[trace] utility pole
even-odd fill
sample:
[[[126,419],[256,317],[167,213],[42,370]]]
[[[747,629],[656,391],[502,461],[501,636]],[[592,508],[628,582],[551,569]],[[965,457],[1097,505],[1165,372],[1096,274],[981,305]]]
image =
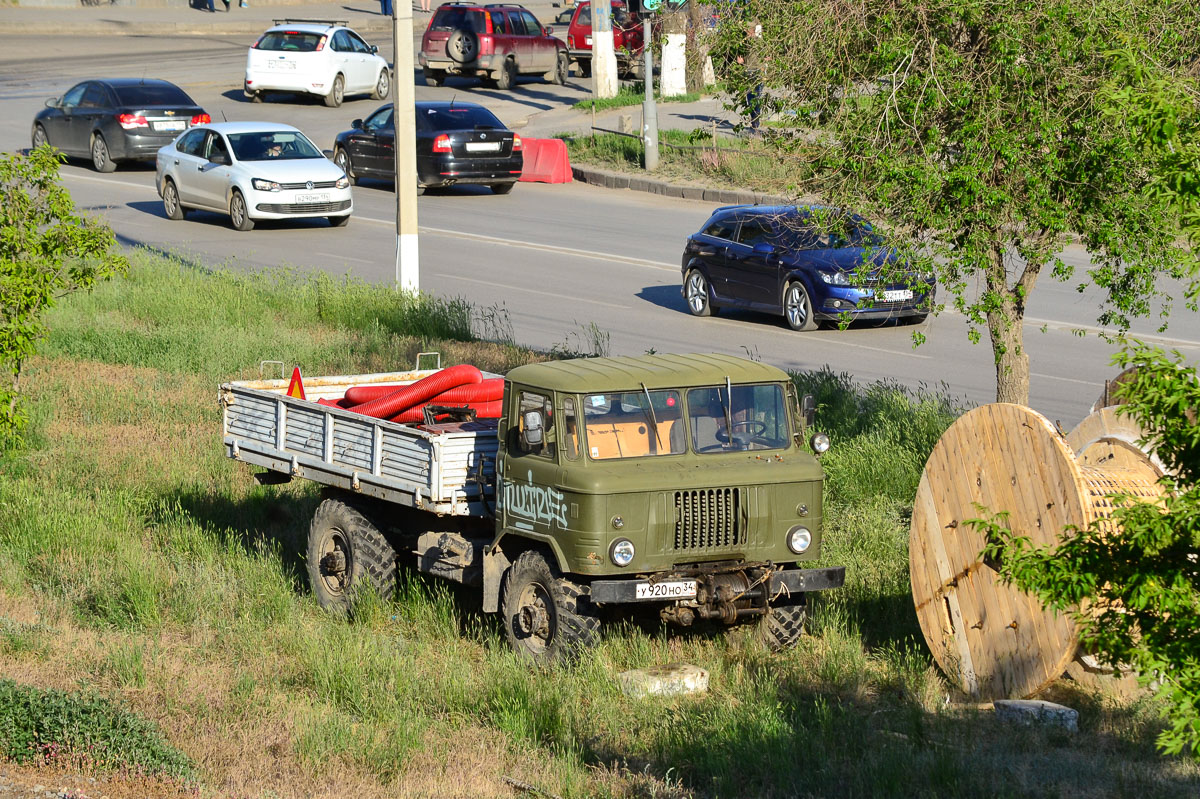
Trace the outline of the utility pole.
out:
[[[593,98],[611,98],[616,96],[618,89],[618,79],[612,27],[611,0],[591,0],[590,7],[592,35],[592,47],[591,68],[593,80]]]
[[[659,157],[658,126],[656,104],[654,93],[654,69],[651,14],[647,12],[643,17],[644,94],[643,109],[643,120],[644,166],[647,171],[653,171],[658,167]]]
[[[396,289],[415,293],[419,291],[419,266],[414,82],[412,73],[413,47],[412,7],[408,0],[396,0],[393,4],[393,98],[394,158],[396,209]]]

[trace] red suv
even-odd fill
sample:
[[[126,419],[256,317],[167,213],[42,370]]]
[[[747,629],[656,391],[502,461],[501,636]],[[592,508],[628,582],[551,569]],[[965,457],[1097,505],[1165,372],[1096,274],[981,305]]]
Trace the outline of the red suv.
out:
[[[551,35],[552,29],[541,25],[531,12],[521,6],[512,4],[481,5],[450,3],[439,6],[423,36],[419,58],[427,85],[442,86],[448,74],[476,75],[502,89],[511,88],[518,74],[544,74],[547,80],[560,84],[566,81],[570,60],[565,43]]]
[[[644,63],[641,56],[643,48],[643,29],[641,20],[627,10],[625,2],[621,0],[611,0],[612,14],[612,29],[619,76],[629,75],[636,79],[641,79],[644,72]],[[590,2],[578,3],[568,29],[567,41],[570,57],[582,77],[590,77],[592,62],[592,26]]]

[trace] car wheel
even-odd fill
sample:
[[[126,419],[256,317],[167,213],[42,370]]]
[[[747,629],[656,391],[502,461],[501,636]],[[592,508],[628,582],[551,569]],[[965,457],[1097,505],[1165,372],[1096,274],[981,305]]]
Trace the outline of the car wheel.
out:
[[[784,314],[786,322],[791,329],[798,331],[810,331],[816,328],[811,300],[807,291],[800,282],[791,282],[785,290],[784,297]]]
[[[332,88],[328,95],[325,96],[324,101],[326,106],[336,108],[341,106],[344,98],[344,77],[339,73],[334,80]]]
[[[264,103],[264,96],[262,92],[258,92],[244,91],[244,95],[253,103]]]
[[[712,315],[714,308],[711,303],[709,288],[709,284],[706,278],[700,271],[693,269],[687,275],[685,282],[685,296],[689,311],[693,316],[704,317]]]
[[[505,195],[511,192],[516,182],[505,182],[507,183],[493,184],[490,187],[493,193],[499,195]]]
[[[232,194],[229,209],[229,213],[232,226],[237,230],[245,232],[250,231],[254,228],[254,221],[249,217],[246,202],[244,197],[240,191],[235,189]]]
[[[335,150],[333,160],[336,165],[343,170],[351,184],[352,185],[357,185],[358,179],[354,172],[350,157],[347,151],[340,147]]]
[[[111,158],[106,142],[100,133],[93,134],[91,150],[93,165],[96,171],[103,173],[110,173],[116,170],[116,164]]]
[[[497,88],[501,90],[508,90],[512,88],[516,78],[516,67],[515,62],[511,59],[506,59],[497,73],[495,78]]]
[[[591,68],[591,60],[580,60],[576,62],[577,69],[581,77],[587,78],[591,76],[592,69]]]
[[[455,62],[463,64],[474,62],[479,52],[479,39],[475,32],[464,29],[458,29],[451,34],[446,43],[446,52]]]
[[[343,227],[347,225],[350,220],[350,216],[349,214],[341,216],[332,216],[327,218],[332,227]]]
[[[423,71],[424,78],[427,86],[438,87],[444,85],[446,78],[446,72],[442,70],[434,70],[426,68]]]
[[[568,55],[564,52],[559,52],[556,61],[555,69],[546,75],[546,79],[554,84],[561,85],[565,84],[568,76],[570,62]]]
[[[185,218],[186,212],[180,202],[178,192],[174,181],[170,178],[166,178],[164,182],[162,196],[164,210],[168,219],[179,221]]]
[[[35,149],[48,143],[48,138],[45,130],[43,126],[39,124],[35,124],[32,135],[32,148]]]
[[[386,99],[389,95],[390,91],[390,78],[389,71],[386,67],[381,70],[375,89],[372,94],[372,98],[376,100]]]

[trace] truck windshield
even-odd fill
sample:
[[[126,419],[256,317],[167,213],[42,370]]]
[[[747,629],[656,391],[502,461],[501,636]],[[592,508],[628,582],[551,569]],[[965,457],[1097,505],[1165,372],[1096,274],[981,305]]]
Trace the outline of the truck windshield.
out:
[[[685,436],[682,423],[682,406],[680,393],[674,389],[585,395],[583,405],[586,446],[589,456],[595,460],[679,454],[685,451]]]
[[[699,453],[716,453],[734,450],[762,450],[787,448],[790,436],[789,418],[782,385],[732,385],[732,392],[724,386],[691,389],[687,391],[688,423],[693,449]]]

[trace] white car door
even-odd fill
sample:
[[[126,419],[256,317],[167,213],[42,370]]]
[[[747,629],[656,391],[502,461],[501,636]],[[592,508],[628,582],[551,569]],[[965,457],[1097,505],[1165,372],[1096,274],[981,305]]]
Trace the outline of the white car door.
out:
[[[169,161],[165,166],[165,174],[172,177],[175,181],[180,201],[186,205],[197,203],[199,197],[195,177],[206,161],[203,155],[205,143],[210,131],[205,128],[195,128],[180,136],[176,141]]]
[[[361,37],[350,31],[346,31],[347,39],[354,50],[358,65],[360,83],[356,85],[362,90],[369,91],[375,87],[378,64],[377,59],[370,46]]]
[[[223,137],[214,131],[206,141],[203,150],[205,156],[202,166],[196,170],[194,178],[197,202],[206,207],[214,209],[225,209],[227,192],[232,180],[232,160],[229,149]]]
[[[331,74],[331,83],[335,74],[340,72],[344,78],[345,93],[349,93],[361,90],[361,66],[358,55],[355,51],[346,30],[337,30],[333,36],[331,42],[332,59],[335,66]]]

